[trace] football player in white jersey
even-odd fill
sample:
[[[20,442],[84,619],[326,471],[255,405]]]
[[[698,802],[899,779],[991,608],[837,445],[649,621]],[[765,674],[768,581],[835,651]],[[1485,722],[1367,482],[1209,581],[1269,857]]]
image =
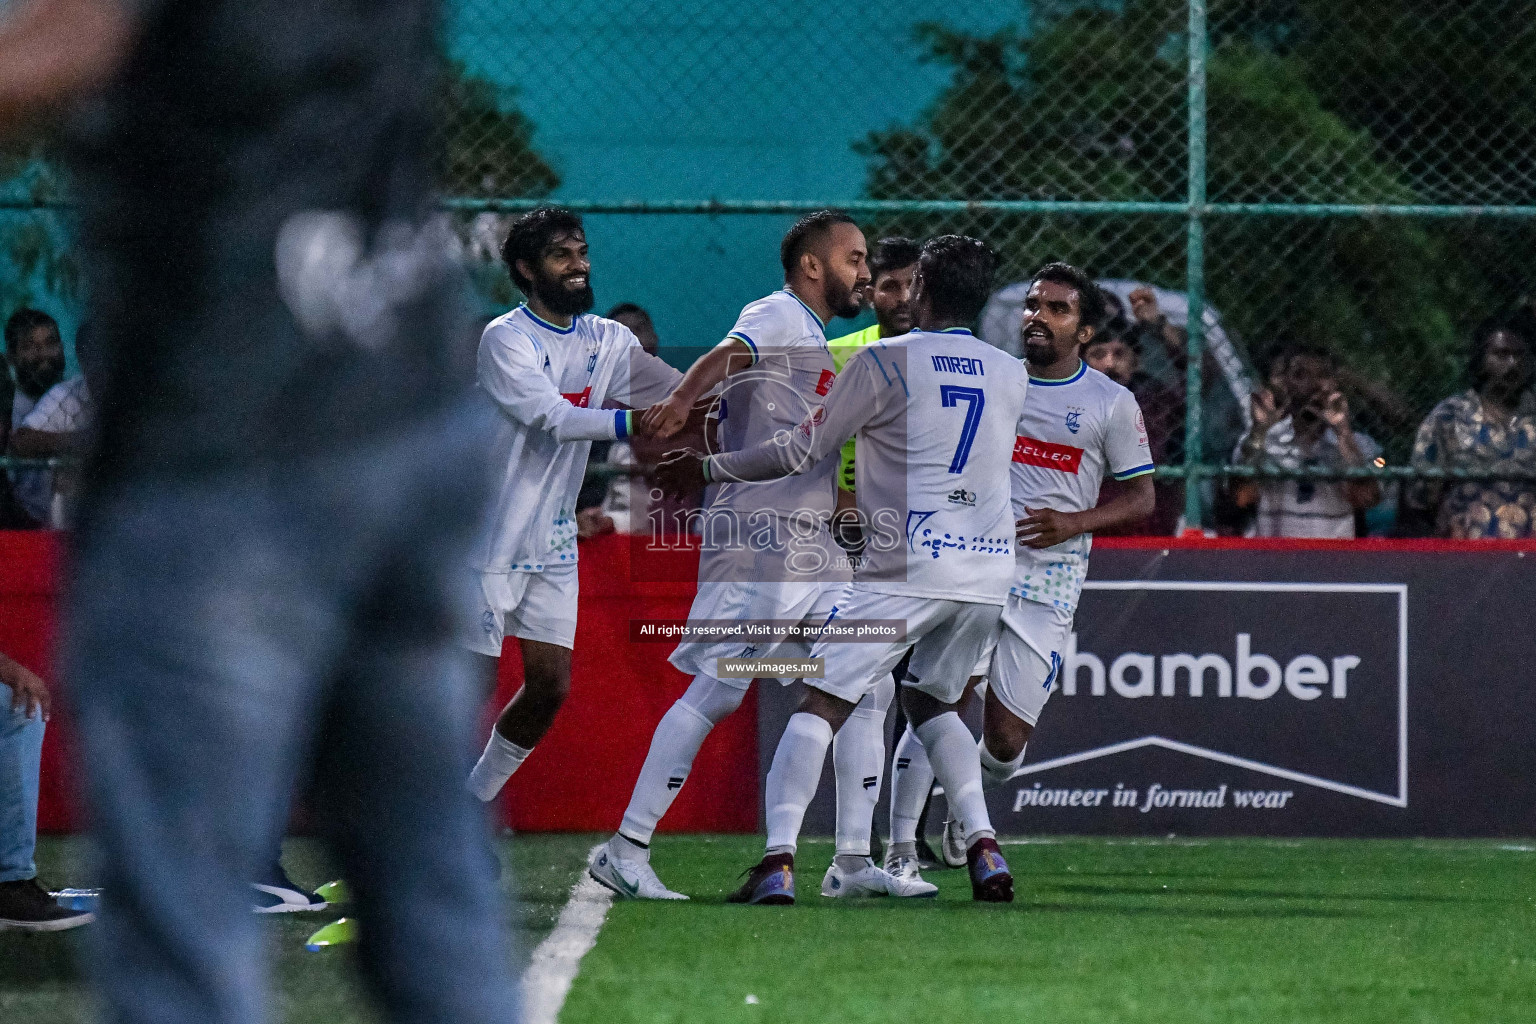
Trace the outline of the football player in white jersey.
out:
[[[786,287],[746,306],[724,341],[692,366],[670,398],[646,415],[661,436],[671,436],[700,397],[720,387],[718,444],[727,449],[746,448],[793,428],[821,403],[837,375],[823,329],[832,316],[857,316],[868,277],[865,237],[848,215],[826,209],[801,218],[784,236],[780,251]],[[688,620],[695,624],[769,620],[815,626],[825,618],[852,572],[846,554],[834,542],[827,527],[835,505],[836,457],[803,466],[804,472],[764,486],[722,481],[703,515],[699,587]],[[648,859],[653,832],[685,782],[698,751],[713,726],[739,706],[752,679],[725,676],[718,667],[721,658],[778,659],[805,656],[810,646],[802,640],[783,637],[763,641],[702,639],[680,643],[669,659],[693,681],[659,723],[618,832],[588,860],[592,877],[624,897],[681,899],[661,883]],[[883,721],[895,688],[892,683],[863,699],[833,756],[838,782],[837,840],[839,847],[868,859],[873,812],[883,771]],[[873,870],[838,895],[913,894],[931,886],[898,884],[872,863]]]
[[[764,481],[804,471],[857,434],[856,495],[869,540],[853,579],[833,608],[811,653],[825,668],[822,678],[808,678],[806,695],[781,737],[766,784],[768,851],[730,901],[772,905],[794,903],[793,857],[804,812],[815,794],[828,746],[860,701],[878,685],[910,648],[913,656],[901,687],[902,704],[964,825],[975,900],[1011,901],[1013,881],[995,841],[984,800],[977,746],[956,712],[968,679],[952,665],[972,666],[994,640],[1013,573],[1014,519],[1004,479],[1025,405],[1027,375],[1021,363],[973,336],[969,329],[988,297],[997,258],[981,241],[960,236],[942,236],[923,245],[912,299],[917,331],[876,342],[851,358],[821,406],[800,424],[745,450],[699,458],[690,454],[662,465],[663,483],[680,488],[696,480]],[[822,883],[825,896],[877,869],[865,858],[837,854]]]
[[[478,384],[499,410],[491,462],[501,479],[473,558],[483,604],[468,646],[491,659],[486,667],[492,682],[505,637],[519,638],[525,683],[501,713],[468,783],[480,800],[491,801],[547,731],[568,693],[577,614],[576,499],[585,471],[591,440],[621,440],[638,428],[639,413],[600,407],[606,402],[642,409],[665,398],[681,380],[682,373],[644,350],[628,327],[588,313],[593,304],[588,248],[581,219],[569,210],[547,206],[525,214],[512,224],[501,252],[510,274],[528,301],[487,325],[478,350]]]
[[[1016,567],[995,650],[977,666],[971,682],[986,678],[980,761],[988,782],[1001,783],[1014,776],[1023,761],[1026,744],[1057,678],[1086,572],[1093,531],[1142,520],[1153,512],[1153,465],[1141,411],[1130,391],[1084,363],[1080,353],[1105,317],[1105,300],[1093,282],[1076,267],[1052,262],[1037,272],[1027,294],[1021,332],[1030,382],[1030,397],[1011,459],[1011,498],[1017,521]],[[896,873],[916,878],[912,827],[934,778],[918,738],[909,731],[898,744],[892,790],[892,841],[886,867]],[[1120,496],[1098,506],[1099,487],[1106,473],[1130,483]],[[958,860],[959,831],[954,821],[946,824],[944,857],[950,864]]]

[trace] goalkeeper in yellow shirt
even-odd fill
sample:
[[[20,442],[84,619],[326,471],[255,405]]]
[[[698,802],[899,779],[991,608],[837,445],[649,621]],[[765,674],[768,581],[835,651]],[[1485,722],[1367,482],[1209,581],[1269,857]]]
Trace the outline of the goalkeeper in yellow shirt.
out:
[[[920,251],[920,243],[904,237],[885,237],[873,246],[868,258],[871,280],[865,291],[865,301],[874,311],[877,322],[867,328],[829,341],[828,345],[837,373],[841,371],[848,360],[861,348],[877,340],[902,335],[910,331],[913,323],[910,305],[913,279]],[[851,439],[843,447],[838,477],[839,488],[836,521],[840,524],[853,520],[855,440]],[[848,537],[855,547],[860,547],[855,522],[853,536]],[[839,535],[845,535],[849,532],[844,528]]]

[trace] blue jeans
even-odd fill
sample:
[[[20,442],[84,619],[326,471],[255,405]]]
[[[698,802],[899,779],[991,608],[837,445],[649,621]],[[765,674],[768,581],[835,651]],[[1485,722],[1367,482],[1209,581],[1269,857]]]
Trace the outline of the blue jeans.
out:
[[[280,838],[290,792],[312,771],[311,807],[353,890],[362,927],[358,950],[365,981],[392,1021],[502,1024],[519,1019],[503,902],[487,856],[487,816],[464,786],[473,755],[479,683],[455,634],[473,599],[464,565],[482,501],[484,430],[479,415],[465,413],[404,431],[365,450],[198,480],[118,485],[89,505],[75,551],[67,637],[104,897],[88,955],[110,1021],[137,1024],[254,1024],[265,1019],[265,939],[246,883],[264,868]]]
[[[40,761],[45,727],[40,710],[29,717],[10,709],[12,689],[0,683],[0,883],[29,879],[36,876],[35,857]]]

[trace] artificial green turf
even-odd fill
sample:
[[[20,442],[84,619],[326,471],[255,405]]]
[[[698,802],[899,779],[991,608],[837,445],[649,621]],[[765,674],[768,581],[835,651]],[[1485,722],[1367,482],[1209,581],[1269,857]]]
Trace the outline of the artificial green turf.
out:
[[[1066,840],[1004,845],[1017,879],[1018,897],[1011,906],[973,906],[963,870],[929,873],[942,889],[937,901],[833,901],[817,894],[830,848],[809,843],[800,850],[799,905],[784,909],[724,905],[738,871],[760,856],[760,840],[722,837],[711,840],[662,838],[653,858],[665,881],[695,898],[688,904],[622,903],[615,906],[595,949],[587,956],[561,1019],[569,1024],[641,1021],[882,1022],[969,1020],[1076,1022],[1479,1022],[1536,1020],[1536,853],[1530,845],[1468,842]]]
[[[620,1024],[627,1021],[876,1022],[898,1024],[976,1016],[994,1021],[1103,1022],[1492,1022],[1536,1020],[1536,844],[1485,842],[1222,841],[1069,839],[1005,845],[1020,894],[1011,907],[972,906],[963,871],[930,872],[943,891],[935,902],[831,901],[816,894],[831,848],[812,842],[801,848],[800,905],[786,909],[725,906],[737,874],[762,852],[756,837],[661,837],[656,843],[655,862],[665,881],[695,897],[690,903],[616,903],[560,1017],[567,1024]],[[375,1019],[357,994],[344,948],[307,954],[302,939],[332,915],[283,915],[270,920],[281,1020],[337,1024]],[[0,1022],[82,1022],[89,1006],[69,953],[73,936],[0,934]],[[553,924],[596,836],[524,836],[503,846],[521,941],[516,968]],[[81,883],[76,843],[50,840],[38,851],[43,877],[57,884]],[[316,885],[332,875],[311,843],[290,843],[284,860],[297,881]]]
[[[306,938],[322,925],[345,913],[345,909],[318,913],[275,915],[264,920],[271,936],[272,968],[279,1019],[301,1024],[352,1024],[378,1020],[362,995],[350,965],[350,951],[343,947],[311,953],[303,949]],[[76,1024],[90,1019],[89,1003],[74,960],[75,945],[84,930],[60,934],[27,935],[0,931],[0,1024]],[[532,949],[554,925],[594,841],[591,837],[551,835],[501,843],[505,889],[516,905],[513,924],[517,934],[513,970],[520,974]],[[51,886],[86,885],[78,841],[44,838],[38,848],[39,878]],[[336,876],[317,843],[293,839],[285,845],[284,865],[295,882],[316,887]]]

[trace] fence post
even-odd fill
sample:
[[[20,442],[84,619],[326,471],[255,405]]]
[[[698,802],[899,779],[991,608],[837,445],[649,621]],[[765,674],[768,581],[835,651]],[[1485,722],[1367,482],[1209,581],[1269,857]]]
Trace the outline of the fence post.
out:
[[[1185,528],[1192,529],[1202,527],[1200,481],[1203,468],[1202,437],[1203,353],[1204,343],[1204,219],[1206,203],[1206,66],[1208,39],[1206,0],[1188,0],[1188,159],[1186,295],[1188,300],[1185,447]]]

